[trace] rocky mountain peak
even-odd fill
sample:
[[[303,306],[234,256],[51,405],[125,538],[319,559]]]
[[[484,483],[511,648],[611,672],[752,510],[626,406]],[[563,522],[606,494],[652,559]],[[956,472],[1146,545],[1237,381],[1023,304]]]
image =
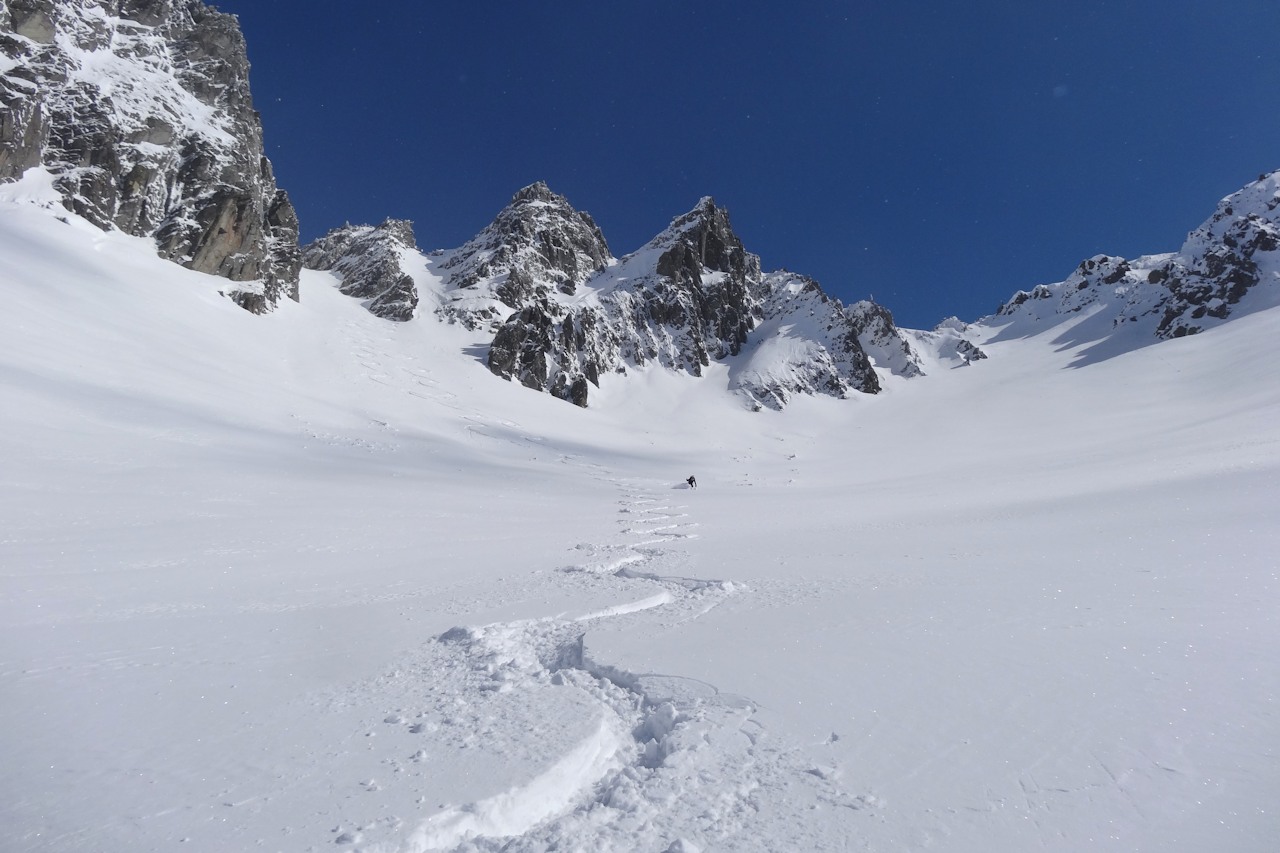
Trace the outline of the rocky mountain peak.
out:
[[[1213,215],[1198,228],[1189,233],[1181,251],[1186,255],[1194,254],[1207,245],[1219,243],[1241,250],[1241,254],[1251,257],[1256,251],[1275,251],[1276,234],[1280,223],[1280,171],[1260,175],[1257,179],[1219,202]]]
[[[825,395],[843,398],[854,392],[875,393],[881,389],[876,374],[858,338],[858,330],[845,314],[840,301],[829,296],[817,281],[806,276],[783,270],[764,275],[762,286],[767,295],[763,302],[764,318],[752,332],[748,343],[731,369],[731,385],[747,397],[753,408],[782,409],[797,394]]]
[[[302,249],[303,264],[309,269],[333,271],[341,277],[340,292],[364,300],[369,311],[377,316],[396,321],[407,321],[415,316],[420,297],[415,281],[405,266],[417,248],[412,221],[388,219],[377,226],[359,226],[345,225],[330,232]]]
[[[449,286],[462,288],[471,287],[517,268],[535,282],[549,284],[569,295],[587,278],[605,267],[612,256],[602,233],[589,214],[575,210],[565,197],[552,192],[544,182],[538,182],[520,190],[481,233],[455,252],[444,268],[451,271]]]
[[[574,209],[565,197],[555,193],[541,180],[518,191],[483,231],[458,249],[449,252],[440,266],[449,289],[458,291],[441,306],[440,313],[446,319],[473,328],[494,327],[512,313],[554,294],[572,295],[587,280],[614,261],[601,230],[589,214]]]
[[[154,238],[160,254],[188,267],[238,282],[229,294],[250,311],[267,311],[283,297],[297,298],[299,261],[297,217],[285,193],[279,190],[262,148],[262,129],[249,92],[247,53],[236,19],[195,0],[10,0],[0,3],[0,51],[8,59],[0,76],[0,181],[17,179],[30,168],[49,170],[67,208],[101,227]]]
[[[729,273],[739,277],[760,276],[759,258],[746,252],[741,241],[732,227],[727,210],[716,205],[712,197],[704,196],[692,210],[674,219],[670,226],[652,240],[646,248],[656,248],[664,251],[658,270],[662,275],[677,276],[681,267],[693,273],[695,263],[697,268],[715,272]]]
[[[826,394],[842,397],[854,392],[875,393],[881,387],[858,338],[858,331],[837,300],[831,299],[816,281],[788,273],[761,275],[759,257],[747,251],[733,229],[727,212],[707,196],[648,243],[587,282],[590,298],[570,303],[552,299],[533,301],[500,325],[487,359],[493,373],[586,407],[592,386],[608,373],[620,374],[651,364],[700,377],[713,360],[730,362],[730,386],[742,393],[754,408],[783,408],[794,394]]]
[[[872,300],[862,300],[847,306],[845,315],[853,327],[862,347],[874,361],[894,374],[909,378],[923,375],[920,356],[899,330],[889,309]]]
[[[566,199],[552,192],[545,182],[540,180],[521,189],[512,197],[512,204],[515,205],[524,202],[560,203],[568,204]]]

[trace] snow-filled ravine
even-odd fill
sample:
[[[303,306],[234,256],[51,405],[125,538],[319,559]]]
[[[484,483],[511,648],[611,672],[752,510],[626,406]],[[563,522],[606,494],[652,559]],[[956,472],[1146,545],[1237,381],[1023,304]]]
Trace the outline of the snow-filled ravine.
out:
[[[216,292],[227,283],[163,263],[146,244],[25,203],[0,208],[0,849],[16,851],[455,850],[1271,851],[1280,837],[1280,309],[1260,310],[1200,335],[1088,359],[1066,330],[972,325],[967,334],[991,357],[968,367],[926,363],[927,376],[906,381],[883,372],[884,393],[845,400],[796,398],[784,412],[749,412],[717,365],[701,380],[655,371],[608,378],[585,410],[493,377],[483,365],[483,340],[425,317],[399,324],[374,318],[324,274],[304,273],[301,302],[253,317]]]

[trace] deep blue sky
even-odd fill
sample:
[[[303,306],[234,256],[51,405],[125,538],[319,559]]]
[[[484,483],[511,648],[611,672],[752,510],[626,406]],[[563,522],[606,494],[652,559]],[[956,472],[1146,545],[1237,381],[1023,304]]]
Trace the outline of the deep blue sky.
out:
[[[278,180],[294,198],[306,240],[342,224],[411,218],[423,249],[457,246],[483,228],[519,188],[540,178],[597,219],[616,256],[636,249],[707,194],[729,209],[736,231],[767,269],[786,268],[811,275],[845,302],[873,295],[907,327],[927,328],[952,313],[970,321],[993,310],[1016,289],[1065,278],[1082,258],[1101,252],[1128,256],[1174,250],[1224,195],[1280,164],[1280,4],[1273,0],[974,0],[966,2],[559,2],[220,0],[218,8],[239,15],[249,46],[255,99]]]

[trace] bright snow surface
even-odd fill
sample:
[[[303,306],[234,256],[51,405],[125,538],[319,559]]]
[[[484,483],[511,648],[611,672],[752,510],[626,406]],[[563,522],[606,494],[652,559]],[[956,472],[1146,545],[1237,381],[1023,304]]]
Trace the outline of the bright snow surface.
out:
[[[883,377],[885,393],[846,400],[796,398],[785,412],[749,412],[724,389],[727,367],[700,380],[656,371],[607,382],[586,411],[489,375],[479,339],[426,317],[403,325],[374,318],[323,274],[304,273],[301,302],[256,318],[216,293],[227,284],[156,259],[150,245],[23,205],[0,204],[0,701],[0,846],[7,850],[911,850],[1273,850],[1280,830],[1279,309],[1262,310],[1203,334],[1083,361],[1069,334],[975,326],[968,333],[991,357],[968,368],[928,363],[923,379]]]

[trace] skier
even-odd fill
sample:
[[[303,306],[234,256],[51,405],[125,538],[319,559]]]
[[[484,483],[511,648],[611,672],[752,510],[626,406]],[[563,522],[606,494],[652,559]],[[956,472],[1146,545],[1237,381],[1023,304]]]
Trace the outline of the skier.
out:
[[[696,478],[691,474],[686,481],[691,489],[696,489],[697,485]]]

